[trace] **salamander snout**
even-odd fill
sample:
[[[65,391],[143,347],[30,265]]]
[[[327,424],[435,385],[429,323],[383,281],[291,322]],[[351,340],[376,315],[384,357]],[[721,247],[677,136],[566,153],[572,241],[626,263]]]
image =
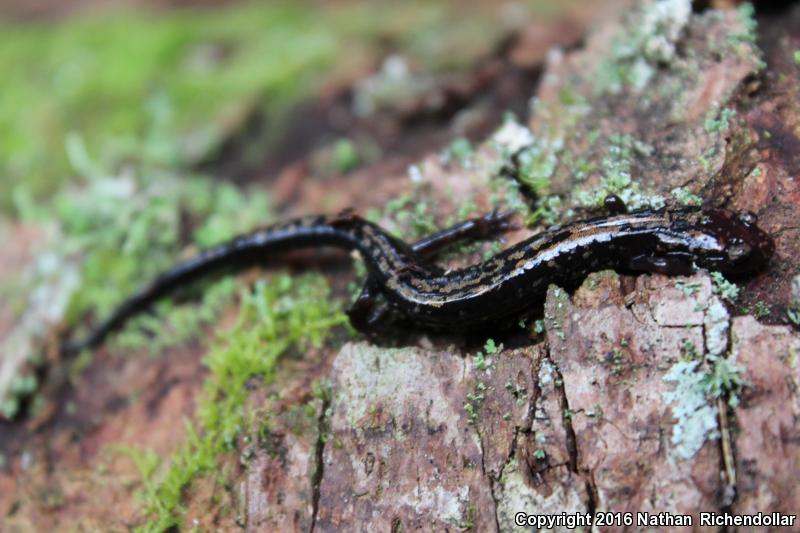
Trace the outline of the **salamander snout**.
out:
[[[748,274],[762,269],[767,263],[774,253],[774,241],[767,233],[757,226],[757,218],[755,214],[748,212],[737,213],[720,209],[715,209],[704,212],[700,224],[702,233],[712,238],[716,244],[716,253],[710,251],[699,258],[698,262],[701,266],[728,274]]]

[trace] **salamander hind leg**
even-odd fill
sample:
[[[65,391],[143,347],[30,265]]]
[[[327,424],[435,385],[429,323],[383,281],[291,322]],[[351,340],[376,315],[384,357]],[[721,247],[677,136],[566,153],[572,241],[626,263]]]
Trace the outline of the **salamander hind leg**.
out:
[[[350,307],[346,311],[351,324],[356,330],[368,336],[374,336],[383,330],[391,311],[390,306],[384,301],[379,300],[379,292],[377,284],[373,280],[368,279],[359,295]]]

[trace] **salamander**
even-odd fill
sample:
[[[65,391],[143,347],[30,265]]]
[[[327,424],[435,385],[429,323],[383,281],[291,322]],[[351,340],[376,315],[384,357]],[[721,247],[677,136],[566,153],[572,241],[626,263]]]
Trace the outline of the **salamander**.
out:
[[[756,215],[719,209],[679,208],[631,212],[617,206],[611,216],[597,217],[545,230],[477,264],[454,270],[443,270],[430,259],[444,247],[458,240],[486,239],[513,228],[509,215],[492,214],[465,222],[409,245],[378,226],[349,211],[340,214],[303,217],[253,231],[205,251],[163,273],[125,301],[81,342],[69,344],[71,350],[95,346],[132,316],[179,287],[225,268],[239,269],[261,263],[280,254],[300,248],[335,247],[358,251],[366,266],[368,277],[364,290],[349,313],[351,321],[360,330],[378,323],[388,307],[419,327],[455,331],[507,324],[535,311],[542,303],[549,284],[574,288],[590,273],[610,268],[622,273],[645,272],[684,276],[699,267],[729,275],[746,275],[760,270],[775,252],[772,238],[756,225]]]

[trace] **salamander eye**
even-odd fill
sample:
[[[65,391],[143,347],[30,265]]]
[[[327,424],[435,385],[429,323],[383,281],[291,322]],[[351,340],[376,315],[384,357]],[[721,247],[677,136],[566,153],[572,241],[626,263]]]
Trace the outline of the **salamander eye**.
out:
[[[741,222],[754,225],[757,223],[758,219],[757,215],[755,213],[748,211],[743,212],[739,213],[738,217]]]
[[[752,251],[752,247],[746,243],[741,242],[731,245],[727,250],[727,254],[729,259],[733,262],[738,261],[750,255]]]

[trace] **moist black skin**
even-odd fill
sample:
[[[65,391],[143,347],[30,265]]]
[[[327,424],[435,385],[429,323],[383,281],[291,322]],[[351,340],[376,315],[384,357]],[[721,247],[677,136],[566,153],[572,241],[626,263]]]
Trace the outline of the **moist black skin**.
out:
[[[64,346],[67,353],[98,346],[108,334],[121,326],[128,319],[178,288],[212,274],[261,264],[281,253],[302,248],[335,247],[358,251],[366,264],[369,276],[364,289],[348,313],[355,328],[368,331],[381,322],[387,310],[397,312],[415,326],[454,331],[510,324],[541,307],[548,285],[577,286],[589,273],[610,268],[625,273],[646,272],[685,276],[698,267],[738,276],[756,272],[768,262],[774,251],[774,241],[756,225],[755,215],[718,209],[685,208],[628,213],[618,205],[611,215],[577,222],[540,233],[479,264],[446,272],[430,261],[443,248],[457,241],[487,239],[514,228],[509,215],[493,213],[461,223],[409,245],[348,210],[338,215],[305,217],[266,227],[230,240],[168,270],[123,302],[107,320],[95,328],[84,340]]]

